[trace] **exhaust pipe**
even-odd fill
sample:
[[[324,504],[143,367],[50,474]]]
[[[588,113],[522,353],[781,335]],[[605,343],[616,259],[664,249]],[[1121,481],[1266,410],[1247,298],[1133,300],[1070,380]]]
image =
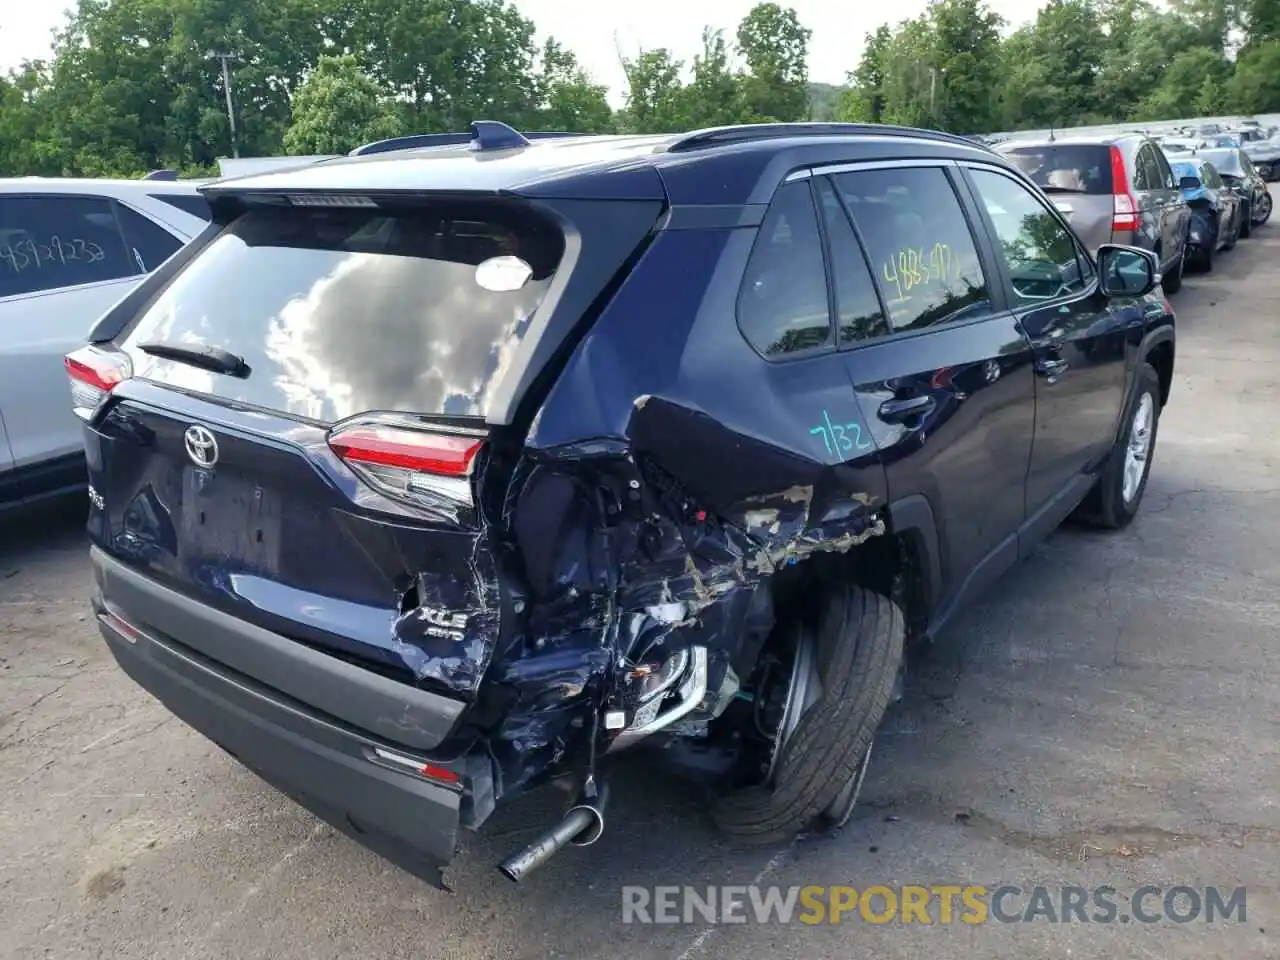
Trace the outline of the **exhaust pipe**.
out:
[[[592,801],[583,800],[573,806],[559,823],[520,851],[510,856],[499,865],[500,871],[510,880],[517,882],[544,865],[553,856],[566,845],[587,846],[597,841],[605,829],[603,812],[607,799],[607,784],[602,784],[598,796]]]

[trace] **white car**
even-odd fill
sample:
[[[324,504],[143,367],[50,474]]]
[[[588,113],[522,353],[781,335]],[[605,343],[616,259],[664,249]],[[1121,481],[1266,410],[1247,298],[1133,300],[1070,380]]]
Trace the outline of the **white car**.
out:
[[[31,178],[0,179],[0,510],[80,487],[86,482],[80,421],[72,414],[62,357],[82,344],[93,323],[152,271],[208,226],[209,210],[195,183],[182,181]]]

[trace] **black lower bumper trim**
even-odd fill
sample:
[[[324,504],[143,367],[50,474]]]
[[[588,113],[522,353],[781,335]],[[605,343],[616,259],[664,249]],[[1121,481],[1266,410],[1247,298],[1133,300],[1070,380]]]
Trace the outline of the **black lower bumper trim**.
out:
[[[100,629],[120,667],[182,720],[225,749],[264,780],[370,850],[436,887],[445,888],[441,871],[453,856],[463,797],[461,791],[375,764],[369,759],[379,742],[300,710],[248,678],[239,675],[176,642],[119,628],[110,615],[98,616]]]

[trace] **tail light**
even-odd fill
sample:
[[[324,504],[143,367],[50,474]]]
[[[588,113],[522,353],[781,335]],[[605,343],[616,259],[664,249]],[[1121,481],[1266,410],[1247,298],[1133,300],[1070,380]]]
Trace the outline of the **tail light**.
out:
[[[330,449],[370,485],[388,495],[420,502],[436,502],[441,496],[458,504],[472,505],[471,474],[475,460],[484,443],[484,433],[433,429],[428,430],[375,421],[364,421],[336,427],[327,439]]]
[[[1119,148],[1112,145],[1110,149],[1111,157],[1111,168],[1113,187],[1113,231],[1136,231],[1139,226],[1138,205],[1135,197],[1130,188],[1123,156]]]
[[[131,377],[132,373],[131,366],[127,356],[114,350],[92,345],[88,345],[64,356],[64,367],[70,379],[73,410],[78,417],[86,422],[92,419],[115,386]]]

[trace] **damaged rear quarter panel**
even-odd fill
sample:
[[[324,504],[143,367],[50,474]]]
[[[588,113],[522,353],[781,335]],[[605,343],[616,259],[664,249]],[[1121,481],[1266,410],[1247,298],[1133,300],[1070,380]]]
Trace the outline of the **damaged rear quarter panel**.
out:
[[[853,422],[860,414],[842,356],[836,352],[785,362],[764,361],[742,338],[734,318],[738,290],[756,231],[749,228],[662,232],[573,353],[535,418],[504,506],[515,563],[530,593],[519,640],[503,653],[490,675],[516,699],[496,738],[496,754],[536,750],[559,756],[564,748],[567,698],[609,699],[613,668],[657,644],[701,644],[742,671],[773,624],[768,590],[761,589],[777,569],[821,551],[841,552],[883,531],[884,471],[873,446],[842,453],[823,432],[823,424]]]

